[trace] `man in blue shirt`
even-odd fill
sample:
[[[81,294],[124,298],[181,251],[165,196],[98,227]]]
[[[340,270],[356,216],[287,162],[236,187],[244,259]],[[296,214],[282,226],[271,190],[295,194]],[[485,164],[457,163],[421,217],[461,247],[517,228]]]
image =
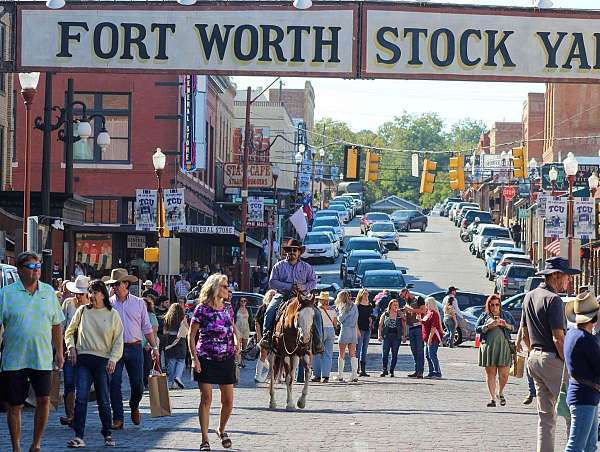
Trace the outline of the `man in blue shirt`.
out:
[[[39,281],[41,274],[41,260],[34,252],[23,252],[16,257],[16,265],[20,280],[3,288],[0,292],[0,324],[4,326],[1,381],[2,397],[8,404],[7,422],[11,437],[13,451],[20,451],[21,412],[31,384],[36,396],[36,403],[33,439],[30,450],[39,450],[43,433],[47,423],[50,401],[51,378],[53,367],[61,369],[64,362],[61,324],[65,319],[53,288],[49,285]],[[53,346],[55,351],[53,364]]]

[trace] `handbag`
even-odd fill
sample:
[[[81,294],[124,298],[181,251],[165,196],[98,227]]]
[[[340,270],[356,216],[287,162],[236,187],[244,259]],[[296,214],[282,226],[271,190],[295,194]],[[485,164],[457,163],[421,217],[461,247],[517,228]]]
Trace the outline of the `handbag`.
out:
[[[526,356],[516,352],[513,356],[512,364],[510,369],[509,374],[510,375],[517,378],[522,378],[524,374],[524,370],[525,366]]]
[[[172,414],[168,387],[167,374],[162,373],[158,361],[154,361],[154,365],[148,380],[148,386],[150,403],[151,415],[153,417],[158,417],[169,416]]]

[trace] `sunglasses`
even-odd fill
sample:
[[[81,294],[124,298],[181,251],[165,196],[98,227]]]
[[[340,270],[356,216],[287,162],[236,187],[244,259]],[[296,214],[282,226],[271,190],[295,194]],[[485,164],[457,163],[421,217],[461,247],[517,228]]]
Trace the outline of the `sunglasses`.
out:
[[[23,267],[28,269],[31,270],[39,270],[42,268],[42,264],[40,263],[26,263],[28,264],[24,264]]]
[[[500,304],[498,303],[492,303],[491,302],[490,307],[500,307]]]

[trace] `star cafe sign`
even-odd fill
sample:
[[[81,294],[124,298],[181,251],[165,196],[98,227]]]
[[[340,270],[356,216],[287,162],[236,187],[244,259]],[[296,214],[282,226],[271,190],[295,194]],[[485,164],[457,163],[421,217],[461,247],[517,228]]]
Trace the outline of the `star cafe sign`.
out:
[[[17,24],[15,72],[36,70],[64,72],[153,72],[241,75],[273,75],[310,77],[430,79],[581,82],[597,82],[600,78],[600,35],[598,28],[600,12],[582,10],[526,8],[378,2],[379,1],[317,2],[308,10],[295,10],[290,3],[276,4],[272,2],[201,2],[194,6],[182,7],[171,2],[158,4],[143,2],[92,2],[67,4],[63,9],[50,11],[36,1],[16,2]]]
[[[249,188],[270,188],[273,184],[273,179],[271,169],[271,164],[249,164],[248,166],[247,179]],[[242,187],[243,183],[243,165],[240,163],[226,163],[224,166],[224,187]]]

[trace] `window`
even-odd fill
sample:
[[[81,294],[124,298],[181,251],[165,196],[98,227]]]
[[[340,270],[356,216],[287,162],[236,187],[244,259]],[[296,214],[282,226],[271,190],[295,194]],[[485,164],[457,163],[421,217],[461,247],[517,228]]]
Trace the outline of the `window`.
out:
[[[0,23],[0,55],[2,62],[6,62],[6,26]],[[0,93],[6,93],[6,75],[4,72],[0,72]]]
[[[102,114],[106,120],[106,127],[111,139],[110,145],[103,151],[96,143],[96,135],[101,130],[102,124],[100,118],[94,118],[91,124],[92,128],[92,135],[89,139],[74,142],[74,162],[117,163],[130,162],[130,122],[131,110],[129,94],[99,93],[76,93],[74,97],[76,101],[82,102],[86,105],[88,117],[94,114]],[[74,116],[81,119],[82,111],[81,107],[76,105],[74,109]],[[77,122],[73,126],[74,135],[78,135],[77,130]]]
[[[98,223],[111,224],[118,223],[118,201],[114,199],[95,199],[92,206],[87,206],[85,216],[85,221],[89,223]]]

